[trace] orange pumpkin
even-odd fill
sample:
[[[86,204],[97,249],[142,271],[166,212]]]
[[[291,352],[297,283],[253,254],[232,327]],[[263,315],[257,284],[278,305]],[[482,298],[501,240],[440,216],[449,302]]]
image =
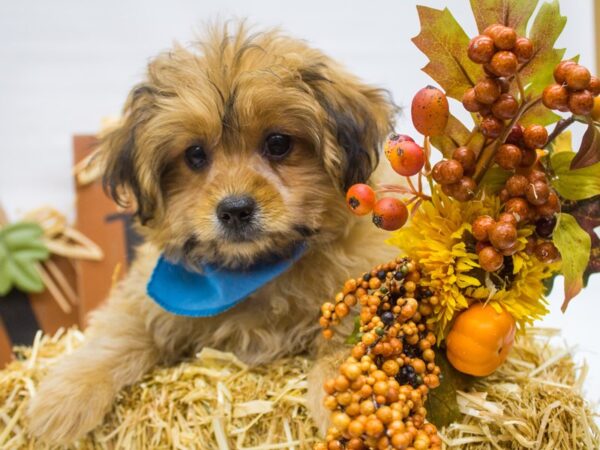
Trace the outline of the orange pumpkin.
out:
[[[516,330],[515,321],[511,314],[504,310],[500,313],[490,306],[485,306],[481,303],[475,303],[457,317],[446,339],[447,357],[451,364],[458,370],[464,373],[476,376],[486,376],[492,373],[505,361],[513,344]]]

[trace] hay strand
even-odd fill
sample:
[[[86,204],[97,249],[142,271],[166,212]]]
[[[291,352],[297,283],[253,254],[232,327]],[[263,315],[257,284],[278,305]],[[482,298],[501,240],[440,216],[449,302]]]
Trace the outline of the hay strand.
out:
[[[289,358],[261,368],[250,368],[230,354],[206,348],[194,358],[171,368],[158,367],[140,382],[122,391],[102,425],[70,448],[87,449],[192,449],[245,450],[310,449],[315,441],[316,429],[308,416],[305,405],[306,378],[311,362],[303,357]],[[584,365],[579,371],[572,360],[572,352],[553,348],[548,342],[557,332],[545,330],[533,330],[519,339],[508,361],[492,376],[478,381],[473,391],[456,393],[464,420],[441,431],[447,449],[551,449],[556,450],[600,448],[600,434],[590,407],[581,396],[581,386],[586,370]],[[0,449],[47,448],[26,436],[26,405],[43,375],[62,355],[73,351],[85,338],[78,330],[67,330],[50,337],[37,334],[33,347],[16,348],[19,359],[0,372]]]

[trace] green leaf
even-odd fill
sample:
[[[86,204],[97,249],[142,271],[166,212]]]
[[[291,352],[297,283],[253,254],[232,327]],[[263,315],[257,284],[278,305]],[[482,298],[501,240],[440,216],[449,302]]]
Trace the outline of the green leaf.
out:
[[[435,425],[439,429],[459,420],[461,415],[457,401],[457,390],[467,391],[475,381],[474,377],[462,373],[455,369],[449,362],[446,357],[444,349],[440,349],[436,353],[435,363],[440,367],[442,376],[440,386],[430,391],[428,397],[426,404],[427,414],[427,419]]]
[[[573,152],[572,141],[572,132],[569,130],[564,131],[555,138],[551,145],[553,153],[566,152]]]
[[[493,166],[487,170],[482,180],[481,185],[485,187],[488,193],[494,194],[500,191],[504,186],[506,181],[512,174],[512,173],[501,168],[496,166]]]
[[[473,86],[476,81],[484,74],[481,66],[472,62],[467,55],[467,50],[470,40],[464,31],[447,8],[439,10],[423,6],[417,6],[421,27],[420,33],[411,40],[429,58],[429,62],[422,70],[429,75],[444,89],[446,95],[461,101],[465,91]]]
[[[600,238],[595,230],[600,229],[600,195],[587,199],[574,202],[565,202],[562,206],[563,212],[569,213],[576,219],[578,223],[589,235],[591,239],[591,247],[590,258],[584,276],[584,286],[586,286],[590,275],[600,272]]]
[[[8,260],[8,272],[15,287],[25,292],[33,292],[38,293],[43,291],[44,287],[41,277],[35,265],[35,262],[23,260],[19,258],[15,257]]]
[[[562,117],[551,110],[547,108],[540,102],[529,109],[523,114],[519,120],[520,124],[525,127],[529,125],[537,124],[538,125],[546,126],[550,125],[559,121]]]
[[[520,37],[525,34],[527,24],[537,5],[538,0],[530,0],[526,1],[520,0],[471,0],[471,6],[480,34],[487,26],[498,23],[514,28]]]
[[[361,341],[362,335],[360,331],[361,324],[359,315],[358,317],[357,315],[354,320],[354,327],[352,332],[347,338],[344,342],[349,345],[354,345]]]
[[[529,37],[533,44],[534,48],[534,56],[520,68],[519,73],[524,86],[529,85],[526,90],[527,94],[532,95],[539,95],[547,85],[554,84],[553,73],[555,67],[562,59],[566,49],[554,49],[554,44],[564,28],[567,20],[565,16],[561,16],[559,4],[558,0],[555,0],[550,3],[545,3],[540,7],[539,11],[534,20]]]
[[[39,240],[43,234],[42,228],[37,223],[20,222],[12,224],[6,226],[0,230],[0,238],[9,249],[13,250],[31,245]]]
[[[49,256],[49,252],[42,240],[43,231],[38,224],[23,222],[9,225],[0,229],[0,295],[5,295],[14,287],[26,292],[40,292],[45,288],[36,266],[39,261],[46,260]]]
[[[553,234],[553,242],[561,254],[562,263],[561,270],[565,280],[565,296],[563,304],[561,308],[564,313],[570,301],[580,292],[583,287],[583,279],[584,273],[587,267],[591,249],[591,239],[589,234],[584,230],[580,226],[574,217],[565,213],[561,213],[558,218],[558,222]]]
[[[594,124],[589,124],[587,129],[582,139],[579,150],[571,162],[570,169],[579,169],[588,167],[596,163],[600,162],[600,132]]]
[[[450,158],[454,150],[458,147],[466,144],[470,136],[470,132],[454,115],[450,114],[447,126],[444,132],[440,135],[431,137],[430,140],[431,144],[443,154],[445,158]]]
[[[580,200],[592,197],[600,194],[600,163],[596,163],[592,165],[579,169],[571,169],[570,166],[576,154],[572,152],[560,152],[552,154],[551,161],[551,165],[555,175],[551,180],[551,184],[561,196],[569,200]]]

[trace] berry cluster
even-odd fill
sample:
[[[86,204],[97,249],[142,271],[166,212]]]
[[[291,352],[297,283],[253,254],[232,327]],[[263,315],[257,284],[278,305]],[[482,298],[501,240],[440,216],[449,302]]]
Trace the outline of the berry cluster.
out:
[[[405,204],[401,200],[391,197],[385,197],[377,200],[375,191],[369,186],[365,184],[355,184],[347,191],[346,198],[346,203],[353,213],[357,215],[365,215],[371,213],[373,222],[377,227],[390,231],[395,230],[403,226],[406,222],[408,218],[408,210]]]
[[[433,179],[442,186],[443,192],[447,195],[455,198],[460,201],[467,201],[473,198],[477,189],[477,184],[470,176],[475,171],[476,156],[475,152],[467,147],[462,146],[455,149],[452,156],[452,159],[440,161],[434,166],[431,174]]]
[[[472,225],[472,234],[478,242],[476,247],[481,267],[488,272],[498,271],[503,265],[505,256],[513,255],[518,249],[517,234],[517,227],[522,224],[534,223],[536,232],[528,238],[528,243],[525,249],[529,254],[533,254],[542,261],[549,262],[557,260],[560,256],[554,244],[548,240],[552,235],[556,222],[556,214],[560,209],[560,201],[556,193],[550,188],[545,173],[539,170],[533,169],[527,172],[517,173],[508,178],[500,194],[500,198],[503,203],[503,211],[496,220],[486,215],[476,218]]]
[[[404,225],[408,218],[408,212],[407,205],[399,199],[391,197],[385,197],[378,199],[374,190],[366,184],[355,184],[349,188],[346,194],[347,205],[354,214],[359,216],[371,213],[373,222],[377,227],[390,231],[396,230]],[[392,167],[399,174],[406,177],[410,177],[420,173],[426,162],[426,157],[423,148],[416,144],[412,138],[406,135],[398,135],[394,134],[386,141],[384,152]]]
[[[482,117],[480,125],[480,129],[485,136],[494,139],[498,137],[502,131],[504,124],[504,120],[509,120],[515,117],[519,110],[519,103],[509,92],[510,80],[517,72],[519,64],[528,61],[533,55],[533,45],[526,37],[517,37],[515,30],[500,24],[495,24],[486,28],[483,34],[472,39],[468,48],[468,55],[471,60],[483,66],[487,76],[476,83],[474,87],[466,91],[463,97],[463,106],[470,112],[479,113]]]
[[[342,291],[335,298],[335,303],[322,304],[320,323],[325,338],[332,338],[332,327],[348,314],[351,307],[360,303],[360,333],[355,337],[360,340],[353,348],[350,355],[340,367],[338,376],[325,382],[325,406],[332,411],[330,426],[325,443],[317,444],[315,450],[385,448],[426,450],[441,448],[441,442],[435,426],[425,421],[427,411],[424,406],[429,390],[440,384],[440,369],[435,363],[433,324],[428,320],[439,300],[430,289],[419,286],[421,276],[415,263],[405,258],[398,258],[390,263],[380,265],[359,278],[347,280]]]
[[[557,65],[554,71],[554,78],[556,83],[545,88],[542,95],[542,101],[547,108],[564,112],[569,111],[577,115],[587,115],[591,113],[594,107],[594,98],[600,94],[600,78],[591,75],[588,69],[571,60],[563,61]]]

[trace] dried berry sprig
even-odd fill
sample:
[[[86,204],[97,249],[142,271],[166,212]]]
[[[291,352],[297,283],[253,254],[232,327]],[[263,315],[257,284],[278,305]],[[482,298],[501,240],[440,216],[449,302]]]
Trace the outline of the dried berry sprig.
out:
[[[435,363],[435,337],[432,324],[427,322],[439,300],[429,288],[420,285],[421,276],[416,263],[406,258],[397,258],[391,262],[377,266],[360,277],[347,280],[342,291],[336,295],[334,302],[322,304],[320,323],[325,337],[331,339],[335,325],[348,315],[353,306],[360,304],[359,327],[354,337],[356,341],[350,355],[340,367],[338,375],[325,382],[325,406],[333,412],[325,443],[316,444],[315,449],[408,448],[423,449],[441,449],[441,441],[433,424],[427,423],[425,403],[430,389],[436,388],[440,382],[440,369]]]

